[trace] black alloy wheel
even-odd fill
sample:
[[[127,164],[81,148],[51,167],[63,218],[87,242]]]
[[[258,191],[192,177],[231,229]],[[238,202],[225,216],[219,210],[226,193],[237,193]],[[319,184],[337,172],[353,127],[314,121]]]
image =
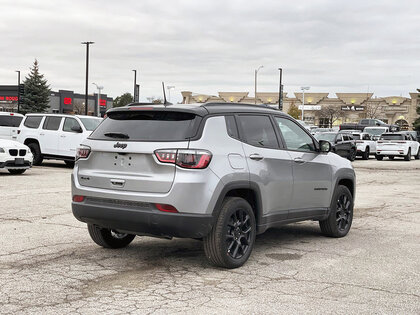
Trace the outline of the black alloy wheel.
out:
[[[239,259],[245,255],[248,251],[251,240],[252,234],[251,236],[252,229],[251,224],[250,217],[243,209],[239,209],[231,215],[227,225],[228,232],[226,236],[227,249],[228,255],[234,259]]]
[[[349,225],[350,223],[351,225],[352,215],[352,206],[350,198],[345,194],[341,194],[337,201],[336,210],[336,219],[338,231],[343,232],[347,230]]]
[[[352,224],[353,216],[353,209],[354,205],[353,201],[353,197],[349,189],[346,186],[340,185],[335,189],[331,203],[329,215],[326,219],[319,221],[319,223],[322,233],[328,236],[338,238],[346,236],[350,230]]]
[[[203,239],[205,255],[212,264],[219,267],[228,268],[237,268],[243,265],[248,259],[252,251],[255,242],[256,232],[256,221],[253,209],[249,203],[244,199],[240,197],[226,197],[222,204],[212,229],[208,235]]]

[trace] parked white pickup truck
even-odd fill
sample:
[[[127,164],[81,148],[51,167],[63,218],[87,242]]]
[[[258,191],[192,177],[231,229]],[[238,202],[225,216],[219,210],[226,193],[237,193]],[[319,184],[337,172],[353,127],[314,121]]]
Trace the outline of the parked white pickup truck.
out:
[[[356,155],[361,156],[363,160],[368,160],[370,155],[375,155],[376,153],[376,141],[373,140],[373,136],[368,133],[357,131],[359,130],[342,130],[344,131],[340,131],[340,133],[346,133],[351,134],[355,141],[357,149],[357,151]]]
[[[44,159],[56,159],[63,160],[69,167],[74,165],[77,148],[84,139],[88,137],[91,133],[101,122],[103,118],[89,116],[58,114],[48,114],[38,113],[36,114],[27,114],[21,124],[18,131],[18,141],[28,146],[34,156],[33,161],[33,165],[40,165]]]
[[[377,142],[377,147],[376,160],[383,160],[383,157],[386,156],[391,160],[398,156],[403,157],[406,161],[410,161],[412,155],[416,159],[420,159],[420,144],[413,138],[411,134],[406,133],[402,132],[398,132],[394,133],[386,133],[382,134],[380,138]]]

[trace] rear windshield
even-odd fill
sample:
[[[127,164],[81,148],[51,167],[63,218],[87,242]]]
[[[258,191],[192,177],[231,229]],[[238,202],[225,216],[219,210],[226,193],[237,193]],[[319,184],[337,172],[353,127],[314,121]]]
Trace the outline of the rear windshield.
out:
[[[381,139],[384,140],[403,140],[405,139],[404,135],[400,134],[385,134],[381,136]]]
[[[111,112],[107,117],[90,136],[91,139],[108,140],[143,141],[182,141],[190,138],[194,136],[198,120],[198,116],[191,113],[166,111],[132,111],[128,112]]]
[[[22,122],[23,117],[19,116],[5,115],[0,115],[0,127],[19,127],[21,120]]]

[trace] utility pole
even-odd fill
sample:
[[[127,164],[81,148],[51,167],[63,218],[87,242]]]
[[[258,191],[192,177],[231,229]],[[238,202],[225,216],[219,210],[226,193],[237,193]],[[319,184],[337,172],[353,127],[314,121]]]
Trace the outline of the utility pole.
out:
[[[260,69],[263,68],[263,65],[259,66],[255,71],[254,84],[255,102],[253,103],[257,104],[257,74]]]
[[[283,109],[283,101],[282,94],[283,90],[282,79],[282,68],[278,68],[279,72],[279,111],[282,111]]]
[[[94,44],[94,42],[90,41],[86,42],[82,42],[82,44],[86,45],[86,71],[85,90],[85,115],[89,114],[88,113],[88,79],[89,61],[89,46],[90,44]]]
[[[18,89],[17,87],[18,93],[18,106],[17,111],[19,114],[20,110],[20,105],[21,101],[20,92],[21,88],[20,90],[20,70],[18,70],[14,71],[18,73]]]

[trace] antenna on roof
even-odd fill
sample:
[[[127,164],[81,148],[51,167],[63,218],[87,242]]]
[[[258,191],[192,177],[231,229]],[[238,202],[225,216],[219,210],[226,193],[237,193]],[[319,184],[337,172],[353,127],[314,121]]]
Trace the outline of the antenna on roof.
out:
[[[164,82],[162,82],[163,93],[164,101],[163,103],[166,108],[167,102],[165,90]]]

